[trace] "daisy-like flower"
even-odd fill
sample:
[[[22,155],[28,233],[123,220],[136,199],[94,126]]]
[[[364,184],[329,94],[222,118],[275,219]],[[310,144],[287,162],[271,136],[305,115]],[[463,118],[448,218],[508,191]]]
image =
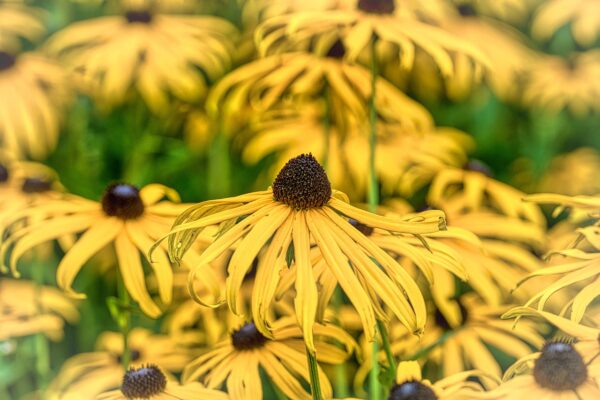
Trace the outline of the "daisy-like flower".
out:
[[[223,314],[219,312],[222,308],[217,309],[203,306],[192,300],[188,300],[180,305],[168,315],[165,324],[166,330],[169,334],[177,343],[188,346],[196,346],[200,345],[211,346],[215,344],[223,335],[227,328],[227,324],[223,320]]]
[[[172,98],[188,103],[201,101],[207,92],[207,85],[217,80],[230,66],[233,47],[232,40],[237,34],[236,28],[225,20],[209,16],[191,16],[162,14],[144,6],[127,7],[123,15],[103,17],[74,23],[53,36],[47,44],[47,51],[57,56],[79,76],[84,89],[92,94],[105,106],[109,107],[120,104],[127,100],[133,88],[142,98],[153,112],[160,114],[168,110]]]
[[[14,153],[18,158],[29,157],[37,159],[43,158],[54,149],[58,141],[59,129],[71,97],[70,84],[66,73],[59,65],[44,56],[34,53],[26,53],[18,54],[0,47],[0,138],[4,150]]]
[[[200,378],[210,388],[220,387],[226,380],[227,390],[232,400],[250,400],[263,398],[259,368],[263,369],[274,385],[278,387],[288,398],[309,400],[313,397],[302,387],[309,382],[309,373],[306,363],[305,346],[302,339],[302,332],[293,317],[284,317],[272,323],[272,338],[268,338],[261,334],[253,322],[245,323],[232,332],[230,336],[215,344],[210,350],[187,365],[183,373],[183,382],[189,382]],[[315,324],[315,344],[317,351],[316,356],[319,361],[329,364],[341,364],[354,350],[355,342],[345,331],[332,325]],[[319,377],[324,398],[332,398],[332,389],[327,377],[319,367]],[[338,344],[342,345],[343,349],[338,348]]]
[[[327,40],[336,36],[341,39],[347,51],[346,57],[350,60],[355,60],[366,53],[374,36],[380,44],[378,60],[387,60],[397,59],[400,67],[406,70],[412,69],[416,48],[421,49],[430,55],[444,76],[451,76],[454,72],[452,59],[450,53],[455,52],[464,54],[479,65],[488,63],[485,56],[475,47],[436,26],[422,22],[418,19],[415,10],[409,7],[403,11],[402,5],[396,6],[396,0],[352,0],[353,6],[324,11],[308,11],[289,14],[271,18],[261,24],[256,34],[258,47],[262,54],[285,51],[299,47],[296,37],[307,43],[312,38],[323,38]]]
[[[0,334],[0,341],[31,335],[38,333],[42,333],[52,340],[56,341],[62,339],[64,322],[75,323],[79,320],[79,313],[74,302],[57,289],[50,287],[37,287],[33,282],[1,278],[0,283],[0,319],[2,326]]]
[[[204,202],[190,208],[177,219],[169,235],[169,253],[175,262],[180,260],[202,230],[210,225],[219,225],[221,233],[203,253],[190,275],[190,285],[197,279],[201,279],[207,264],[237,243],[229,264],[226,285],[226,302],[235,314],[241,314],[238,295],[245,275],[261,250],[265,253],[259,261],[253,287],[251,308],[254,322],[263,335],[271,337],[266,319],[282,273],[287,269],[287,258],[293,259],[296,267],[295,287],[297,295],[295,299],[296,314],[303,330],[308,348],[313,352],[312,329],[316,316],[319,294],[310,257],[312,244],[318,248],[328,269],[358,311],[369,341],[374,338],[376,327],[376,310],[381,302],[387,304],[396,316],[413,332],[421,332],[425,322],[425,304],[416,284],[396,261],[351,225],[348,218],[389,232],[418,235],[434,232],[445,228],[443,213],[434,211],[394,218],[384,218],[350,206],[344,193],[332,191],[327,175],[312,155],[301,155],[291,160],[282,168],[270,189],[225,199]]]
[[[497,388],[487,393],[479,394],[477,398],[482,399],[505,400],[536,398],[548,400],[576,400],[600,398],[600,388],[596,382],[598,372],[598,368],[589,368],[588,359],[595,355],[579,353],[574,345],[567,342],[547,342],[540,352],[529,355],[516,362],[505,374],[504,383]],[[515,372],[527,372],[514,377]]]
[[[370,71],[360,66],[347,63],[342,60],[347,50],[340,40],[324,44],[322,49],[314,51],[318,54],[303,52],[296,52],[265,57],[247,64],[230,73],[214,87],[207,101],[207,107],[210,115],[220,115],[224,121],[226,132],[236,131],[227,125],[228,116],[235,116],[237,121],[247,113],[263,112],[272,108],[284,98],[307,100],[321,99],[327,91],[329,105],[327,107],[331,125],[339,127],[343,131],[358,123],[366,123],[368,117],[367,106],[371,96]],[[432,127],[432,117],[424,107],[409,98],[384,79],[378,79],[376,85],[378,118],[386,123],[397,125],[407,132],[421,132]],[[400,108],[403,112],[397,113]]]
[[[468,400],[473,392],[483,392],[484,388],[476,382],[468,381],[469,378],[476,378],[484,374],[477,371],[468,371],[453,375],[433,383],[422,377],[420,365],[415,361],[406,361],[400,363],[397,367],[397,373],[395,385],[391,389],[389,395],[388,400]]]
[[[569,60],[554,56],[541,57],[538,62],[532,63],[527,70],[527,76],[522,96],[523,103],[529,106],[555,112],[566,109],[578,116],[599,110],[596,100],[600,94],[600,50],[592,50],[587,52],[571,55]]]
[[[66,361],[60,371],[47,390],[48,398],[54,400],[70,400],[93,399],[102,392],[118,388],[121,384],[122,378],[125,373],[121,358],[123,354],[123,338],[121,334],[116,332],[105,332],[98,338],[95,352],[77,354]],[[131,362],[130,366],[135,368],[152,363],[157,365],[164,371],[171,373],[179,373],[194,356],[188,349],[180,347],[170,337],[162,335],[156,335],[146,329],[135,328],[128,334],[128,343],[131,355]],[[173,379],[171,374],[169,379]]]
[[[229,396],[227,394],[217,390],[204,388],[201,384],[194,382],[183,385],[172,381],[168,381],[164,373],[155,364],[150,364],[137,368],[132,368],[125,373],[120,389],[115,390],[103,393],[97,396],[97,400],[134,400],[138,399],[151,400],[195,400],[199,399],[208,400],[228,400]]]
[[[567,207],[572,207],[580,212],[587,213],[592,223],[577,229],[578,237],[572,247],[553,251],[550,256],[563,256],[564,260],[532,273],[526,279],[542,276],[559,276],[558,280],[545,287],[529,300],[526,305],[532,305],[537,303],[537,308],[542,311],[549,299],[558,292],[564,289],[581,286],[582,288],[569,302],[571,309],[571,319],[578,322],[582,319],[587,308],[600,294],[600,215],[598,211],[600,207],[600,196],[569,196],[549,194],[528,195],[527,200],[543,204],[561,204],[554,212],[555,216]]]
[[[59,199],[45,201],[29,208],[13,213],[12,220],[17,221],[25,220],[30,221],[26,226],[9,231],[8,236],[2,245],[3,255],[11,248],[9,260],[12,273],[18,276],[17,265],[19,259],[31,249],[38,245],[68,235],[83,233],[65,254],[58,266],[56,278],[59,287],[75,297],[86,297],[73,291],[72,284],[82,267],[89,259],[108,245],[114,244],[119,269],[126,288],[134,301],[138,302],[144,313],[151,317],[157,317],[162,311],[147,292],[142,261],[140,254],[146,255],[155,240],[167,233],[174,219],[186,206],[160,200],[166,196],[175,201],[179,200],[176,192],[162,185],[152,184],[144,187],[140,190],[134,186],[122,183],[108,185],[100,202],[93,201],[72,195],[66,195]],[[156,257],[151,266],[158,279],[158,291],[163,304],[168,305],[172,298],[172,284],[173,274],[169,260],[163,247],[155,250]],[[194,251],[188,253],[193,257]]]
[[[534,37],[540,40],[548,40],[562,27],[568,25],[576,42],[582,46],[588,47],[593,45],[596,41],[600,33],[600,6],[596,0],[550,0],[543,3],[536,12],[532,24],[532,33]]]

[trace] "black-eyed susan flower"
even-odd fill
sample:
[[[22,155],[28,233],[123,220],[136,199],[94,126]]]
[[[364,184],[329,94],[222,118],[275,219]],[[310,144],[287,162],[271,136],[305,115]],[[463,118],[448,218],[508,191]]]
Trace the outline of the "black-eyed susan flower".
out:
[[[600,51],[596,50],[571,55],[569,59],[553,56],[546,56],[531,64],[526,72],[526,78],[522,95],[522,102],[528,106],[552,112],[558,112],[564,110],[568,110],[575,115],[579,116],[598,111],[597,99],[600,92]]]
[[[45,286],[37,287],[33,282],[3,278],[0,281],[0,320],[2,327],[0,334],[0,341],[31,335],[38,333],[42,333],[52,340],[57,341],[63,337],[64,322],[76,323],[80,317],[74,302],[57,289]]]
[[[189,346],[212,346],[221,338],[229,325],[223,320],[222,309],[216,309],[202,306],[192,300],[188,300],[177,307],[166,317],[165,324],[166,330],[173,339],[173,340],[182,345]]]
[[[597,372],[588,366],[587,362],[591,355],[579,353],[572,343],[558,341],[546,343],[540,352],[529,355],[516,362],[507,372],[504,378],[504,382],[497,388],[484,394],[480,394],[477,398],[499,400],[536,398],[550,400],[570,400],[595,399],[600,397],[600,388],[595,380]],[[513,376],[520,372],[519,376]]]
[[[412,68],[416,49],[421,49],[430,55],[444,76],[451,76],[454,72],[452,59],[450,53],[455,52],[463,54],[480,65],[487,63],[485,56],[476,48],[467,42],[461,40],[437,26],[419,21],[419,8],[404,7],[393,0],[359,0],[346,2],[345,6],[334,10],[298,12],[270,18],[261,25],[257,32],[257,45],[262,54],[269,54],[275,52],[289,51],[306,43],[312,38],[332,42],[337,38],[341,40],[346,50],[346,57],[350,60],[355,60],[367,53],[375,36],[380,44],[378,51],[378,60],[394,62],[403,69],[408,70]]]
[[[167,15],[155,11],[147,5],[125,7],[124,15],[103,17],[74,23],[53,36],[47,44],[47,50],[61,59],[81,80],[84,90],[92,94],[105,107],[121,104],[129,98],[132,91],[137,92],[153,112],[160,114],[169,109],[171,98],[187,103],[194,103],[202,100],[207,91],[207,85],[217,80],[231,65],[232,39],[236,36],[236,28],[228,22],[217,17],[203,16]]]
[[[173,381],[168,381],[164,373],[155,364],[150,364],[135,368],[131,368],[125,374],[120,389],[115,390],[103,393],[97,396],[97,400],[133,400],[137,399],[154,400],[195,400],[199,399],[208,400],[228,400],[229,396],[225,393],[220,391],[203,387],[200,383],[194,382],[183,385]]]
[[[484,388],[478,383],[467,380],[470,378],[476,378],[484,374],[478,371],[468,371],[453,375],[433,383],[422,377],[420,365],[415,361],[406,361],[400,363],[397,367],[397,373],[395,385],[391,389],[389,395],[388,400],[445,400],[458,399],[466,400],[471,398],[470,395],[474,393],[483,392]]]
[[[587,308],[600,293],[599,278],[600,268],[600,216],[597,212],[600,208],[600,196],[569,196],[550,194],[536,194],[526,197],[530,201],[545,204],[557,204],[561,205],[555,210],[555,216],[567,207],[571,207],[580,212],[587,213],[591,223],[576,229],[578,236],[568,249],[555,250],[548,255],[554,257],[563,257],[563,259],[547,267],[531,273],[526,279],[530,279],[540,276],[556,276],[557,280],[550,285],[546,286],[528,301],[526,305],[537,304],[538,310],[543,310],[550,298],[563,289],[572,288],[581,288],[569,302],[571,309],[571,319],[578,321],[582,319]]]
[[[58,141],[59,131],[67,106],[71,98],[70,84],[66,73],[60,65],[42,55],[34,53],[15,53],[0,46],[0,139],[2,143],[3,150],[14,153],[18,158],[29,157],[37,159],[43,158],[54,149]]]
[[[284,317],[272,323],[272,338],[267,338],[261,334],[254,323],[250,322],[242,324],[227,337],[213,346],[210,350],[187,365],[183,374],[183,382],[189,382],[200,378],[208,388],[218,388],[226,381],[227,390],[232,400],[250,400],[263,398],[261,378],[259,372],[259,368],[263,369],[271,381],[289,398],[310,400],[312,396],[305,389],[303,385],[309,382],[309,372],[306,362],[305,345],[302,339],[303,334],[293,317]],[[332,325],[314,324],[317,360],[330,364],[338,364],[344,362],[354,349],[355,343],[352,337],[339,328]],[[332,390],[328,379],[319,366],[319,375],[324,398],[332,398]],[[339,349],[338,344],[344,347]]]
[[[532,22],[532,33],[534,37],[540,40],[548,40],[561,28],[565,26],[569,26],[573,37],[577,43],[584,47],[588,47],[594,44],[600,33],[600,7],[597,1],[593,0],[550,0],[545,2],[537,9]]]
[[[166,196],[175,201],[179,200],[176,192],[162,185],[152,184],[139,189],[129,184],[117,183],[108,186],[99,202],[71,195],[65,195],[59,199],[45,201],[27,209],[14,212],[11,218],[15,221],[26,220],[30,222],[25,227],[9,230],[7,240],[2,244],[5,256],[7,250],[11,249],[9,261],[13,274],[18,275],[17,264],[20,258],[37,245],[54,240],[63,236],[82,233],[65,254],[58,265],[56,277],[58,286],[71,295],[78,297],[85,297],[73,291],[72,284],[80,270],[88,260],[106,246],[114,245],[120,272],[128,292],[148,316],[155,317],[161,314],[161,310],[151,297],[146,286],[141,255],[146,255],[155,240],[167,233],[174,219],[187,206],[161,200]],[[158,290],[161,300],[165,305],[170,303],[172,298],[172,269],[164,249],[160,248],[155,252],[156,257],[151,266],[158,279]]]
[[[70,400],[93,399],[102,392],[116,389],[120,387],[125,370],[122,365],[123,347],[123,339],[120,333],[112,332],[105,332],[99,336],[96,345],[96,351],[88,353],[80,353],[67,360],[48,388],[47,393],[49,398],[53,400]],[[152,363],[160,367],[164,373],[176,373],[181,371],[194,355],[188,349],[180,347],[168,336],[154,334],[148,330],[140,328],[135,328],[128,334],[128,344],[131,354],[131,361],[130,366],[135,368]],[[169,378],[173,379],[172,374],[168,374]]]
[[[312,332],[319,301],[319,290],[315,280],[310,248],[316,245],[329,271],[356,308],[361,318],[367,337],[371,340],[375,337],[377,309],[380,301],[388,305],[395,315],[413,332],[421,332],[425,322],[425,305],[417,285],[394,259],[348,223],[348,218],[393,233],[420,235],[445,229],[443,213],[434,211],[394,218],[384,218],[350,206],[345,194],[332,190],[326,173],[312,155],[301,155],[290,160],[281,170],[269,189],[226,199],[203,202],[190,208],[179,217],[169,235],[169,253],[175,262],[181,259],[205,227],[218,224],[221,233],[202,254],[190,275],[190,288],[193,295],[193,281],[202,278],[207,264],[237,243],[228,266],[225,300],[235,314],[240,314],[239,291],[246,273],[261,250],[265,252],[258,265],[253,287],[251,308],[254,322],[262,334],[269,337],[267,316],[282,273],[288,269],[288,260],[293,260],[296,266],[295,288],[297,295],[295,299],[296,314],[304,332],[308,347],[313,351]]]

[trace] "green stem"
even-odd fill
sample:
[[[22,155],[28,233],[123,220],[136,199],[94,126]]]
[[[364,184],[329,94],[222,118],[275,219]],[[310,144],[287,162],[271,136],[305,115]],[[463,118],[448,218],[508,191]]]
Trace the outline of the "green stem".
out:
[[[209,180],[208,193],[210,198],[220,198],[230,194],[230,180],[231,176],[228,138],[222,131],[221,127],[219,127],[217,135],[214,139],[208,155],[208,168]]]
[[[313,400],[324,400],[321,392],[320,381],[319,377],[317,360],[315,355],[310,352],[307,347],[306,351],[308,363],[310,380],[310,384],[312,396]]]
[[[378,320],[377,324],[379,332],[381,336],[382,342],[383,347],[385,352],[389,367],[389,372],[392,377],[396,377],[396,365],[389,341],[387,330],[382,321]]]
[[[378,75],[376,48],[376,39],[373,37],[371,41],[371,96],[369,102],[369,123],[370,127],[369,138],[369,164],[368,199],[369,211],[375,212],[379,203],[379,192],[375,162],[376,158],[377,122],[376,97],[376,86]],[[372,367],[369,378],[369,400],[377,400],[381,399],[381,389],[379,379],[379,375],[380,369],[378,359],[379,346],[376,339],[372,345]]]
[[[122,335],[123,345],[123,351],[121,357],[122,366],[126,372],[129,368],[129,366],[131,359],[131,352],[129,347],[128,338],[131,325],[130,298],[121,276],[119,275],[118,289],[119,299],[119,305],[120,311],[118,321],[117,321]]]
[[[43,393],[49,378],[50,370],[50,350],[48,341],[46,337],[43,333],[37,333],[35,336],[36,362],[35,363],[37,378],[37,384],[39,392]],[[42,300],[42,290],[44,283],[44,274],[43,265],[35,264],[33,266],[32,276],[35,283],[35,291],[36,307],[40,315],[43,311]]]
[[[334,390],[336,398],[344,398],[349,397],[350,394],[348,389],[347,380],[348,374],[347,367],[346,363],[342,363],[335,365],[334,369],[335,375]],[[341,288],[337,287],[334,292],[333,297],[333,306],[335,315],[339,315],[339,312],[343,303]]]

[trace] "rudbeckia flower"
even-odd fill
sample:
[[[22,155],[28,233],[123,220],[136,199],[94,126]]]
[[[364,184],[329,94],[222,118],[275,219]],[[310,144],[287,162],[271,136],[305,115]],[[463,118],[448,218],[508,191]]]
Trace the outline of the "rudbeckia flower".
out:
[[[525,105],[553,112],[558,112],[566,109],[578,116],[594,112],[598,112],[599,108],[596,100],[600,94],[600,50],[592,50],[587,52],[571,55],[569,60],[554,56],[547,56],[539,59],[539,61],[531,64],[526,72],[527,76],[523,90],[522,101]]]
[[[484,374],[477,371],[468,371],[453,375],[433,383],[422,377],[420,365],[415,361],[406,361],[400,363],[397,367],[397,373],[395,385],[391,389],[389,395],[388,400],[468,400],[473,392],[483,392],[484,388],[476,382],[468,381],[469,378],[476,378]]]
[[[140,190],[134,186],[122,183],[108,185],[100,202],[93,201],[72,195],[66,195],[59,199],[49,200],[13,214],[12,219],[17,222],[23,219],[32,221],[24,227],[10,231],[7,239],[2,245],[3,255],[12,246],[9,262],[13,274],[18,276],[17,265],[19,259],[31,249],[40,244],[68,235],[82,233],[76,242],[65,254],[58,266],[56,278],[58,286],[69,294],[79,298],[86,297],[73,291],[72,283],[83,266],[90,258],[107,246],[113,244],[117,256],[118,266],[126,288],[134,301],[138,302],[143,312],[152,317],[160,316],[161,310],[150,296],[146,286],[142,261],[140,254],[146,255],[155,240],[167,233],[174,219],[187,206],[159,200],[166,196],[175,201],[179,200],[177,193],[163,185],[153,184],[144,187]],[[160,248],[155,253],[155,262],[150,265],[158,278],[158,289],[161,300],[167,306],[172,300],[172,269],[164,249]]]
[[[581,46],[588,47],[594,44],[600,33],[600,6],[596,0],[550,0],[543,3],[535,13],[532,24],[532,33],[534,37],[540,40],[548,40],[562,27],[568,25],[575,40]]]
[[[54,400],[70,400],[93,399],[102,392],[118,388],[121,384],[125,371],[122,365],[121,358],[123,354],[123,338],[120,333],[112,332],[105,332],[98,337],[95,352],[77,354],[66,361],[58,374],[47,389],[48,398]],[[152,363],[159,366],[162,370],[171,373],[180,372],[193,356],[188,349],[178,347],[172,339],[163,335],[156,335],[146,329],[135,328],[128,334],[128,343],[131,354],[131,367],[136,368]],[[172,375],[168,376],[173,379]]]
[[[54,288],[45,286],[37,287],[33,282],[1,278],[0,283],[0,321],[2,325],[0,332],[0,341],[31,335],[38,333],[42,333],[52,340],[57,341],[63,337],[63,330],[64,322],[77,323],[79,316],[76,305],[60,291]]]
[[[59,65],[44,56],[34,53],[25,53],[19,54],[0,48],[0,138],[4,150],[14,153],[18,158],[30,157],[37,159],[41,159],[54,149],[58,141],[59,131],[67,106],[71,98],[70,84],[66,73]]]
[[[210,115],[219,115],[227,125],[228,116],[235,116],[235,123],[240,123],[239,119],[245,117],[244,113],[263,112],[272,108],[283,99],[310,100],[321,99],[327,92],[328,102],[326,114],[331,120],[331,124],[344,129],[358,123],[366,124],[368,116],[367,111],[371,95],[370,71],[360,66],[347,63],[342,60],[346,50],[341,41],[328,44],[319,54],[296,52],[266,57],[247,64],[231,72],[213,88],[206,105]],[[378,79],[376,85],[378,118],[387,123],[396,125],[408,132],[421,132],[432,127],[432,118],[425,108],[409,98],[384,79]],[[225,124],[225,132],[236,130]],[[397,113],[400,108],[403,112]]]
[[[430,55],[444,76],[451,76],[454,72],[454,64],[451,57],[452,52],[462,53],[478,64],[487,64],[487,59],[477,48],[434,25],[421,22],[410,7],[405,12],[400,4],[397,8],[395,0],[359,0],[354,3],[354,7],[312,12],[308,11],[289,14],[271,18],[261,24],[256,33],[258,47],[261,54],[270,54],[297,48],[297,36],[306,42],[313,38],[322,38],[329,40],[336,37],[340,38],[346,49],[346,57],[350,60],[356,60],[367,52],[374,36],[380,44],[378,59],[389,61],[396,59],[399,66],[406,71],[412,69],[416,48],[421,49]]]
[[[203,99],[207,91],[207,85],[217,80],[231,66],[232,40],[237,34],[236,28],[224,19],[208,16],[197,16],[171,15],[154,12],[149,7],[130,7],[121,16],[109,16],[74,23],[53,36],[47,44],[47,51],[61,59],[80,78],[84,89],[96,97],[102,105],[110,107],[123,103],[129,98],[131,87],[138,93],[153,112],[160,114],[169,109],[171,98],[188,103],[194,103]]]
[[[97,400],[134,400],[138,399],[153,400],[195,400],[199,399],[206,400],[228,400],[229,396],[225,393],[212,389],[206,389],[201,384],[194,382],[183,385],[172,381],[168,381],[164,373],[155,364],[149,364],[138,368],[132,368],[125,373],[120,389],[107,392],[98,395]]]
[[[425,322],[425,304],[416,284],[396,261],[351,225],[347,218],[393,233],[420,235],[445,229],[443,213],[434,211],[394,218],[385,218],[350,206],[345,195],[332,189],[326,173],[312,155],[301,155],[290,160],[282,169],[269,189],[226,199],[203,202],[190,208],[177,219],[169,235],[169,253],[175,262],[180,260],[202,230],[210,225],[219,225],[221,233],[203,253],[190,275],[190,291],[194,296],[193,283],[195,279],[202,279],[206,265],[236,243],[238,243],[229,263],[225,297],[228,305],[235,314],[241,314],[238,295],[245,275],[261,250],[265,252],[259,263],[254,281],[251,307],[253,319],[262,335],[271,337],[267,317],[282,272],[287,270],[287,259],[294,260],[296,267],[295,287],[297,294],[295,301],[296,313],[304,333],[308,348],[314,352],[312,329],[316,316],[319,294],[310,255],[313,244],[317,246],[329,271],[356,308],[361,318],[367,337],[372,341],[376,328],[376,310],[381,302],[387,304],[396,316],[413,332],[421,332]]]
[[[495,389],[487,393],[478,395],[478,399],[509,400],[523,400],[533,398],[548,400],[576,400],[600,398],[600,388],[595,381],[598,372],[588,366],[587,359],[592,355],[579,353],[573,344],[565,342],[547,342],[540,352],[529,355],[516,362],[507,373],[504,378],[505,382]],[[527,371],[527,373],[512,377],[516,371]]]
[[[600,216],[597,212],[600,208],[600,196],[569,196],[549,194],[537,194],[526,197],[530,201],[545,204],[560,204],[554,215],[558,214],[566,207],[572,207],[589,213],[593,223],[575,230],[580,235],[574,243],[575,247],[553,251],[549,256],[563,256],[564,259],[557,263],[530,274],[526,279],[542,276],[553,276],[557,275],[559,279],[545,287],[529,300],[526,305],[537,304],[538,310],[543,310],[548,300],[559,291],[571,287],[581,286],[582,288],[569,302],[571,309],[571,320],[580,321],[589,305],[600,295]]]
[[[259,372],[259,368],[263,369],[274,385],[278,387],[288,398],[309,400],[313,398],[302,385],[309,382],[309,372],[306,363],[305,346],[302,339],[302,332],[293,317],[284,317],[272,323],[272,338],[267,338],[261,334],[253,322],[244,323],[231,333],[230,337],[224,339],[213,346],[210,350],[187,365],[183,373],[183,382],[189,382],[201,378],[208,388],[219,388],[226,380],[227,390],[232,400],[251,400],[263,398],[261,378]],[[315,324],[315,345],[317,349],[316,357],[319,361],[330,364],[338,364],[344,362],[354,349],[355,343],[352,337],[339,328],[332,325]],[[319,366],[319,378],[322,388],[323,396],[328,399],[332,397],[332,389],[327,377]],[[343,345],[343,349],[338,348],[337,344]]]
[[[223,321],[221,312],[222,308],[216,309],[202,306],[193,300],[189,300],[176,307],[166,318],[165,325],[167,333],[179,344],[189,346],[213,346],[223,334],[227,328],[227,323]]]

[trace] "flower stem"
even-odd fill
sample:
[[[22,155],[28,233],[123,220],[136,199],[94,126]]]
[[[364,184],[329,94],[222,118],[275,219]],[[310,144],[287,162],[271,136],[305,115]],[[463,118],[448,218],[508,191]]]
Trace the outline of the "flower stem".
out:
[[[129,368],[129,366],[131,359],[131,354],[129,346],[128,339],[131,324],[130,303],[129,295],[121,276],[119,274],[118,286],[118,290],[120,310],[120,314],[117,322],[121,331],[123,343],[123,351],[121,357],[122,366],[126,372]]]
[[[313,400],[324,400],[321,392],[320,381],[319,377],[317,360],[315,355],[310,352],[307,347],[306,351],[308,363],[310,380],[310,384],[312,396]]]
[[[50,367],[50,350],[48,341],[42,332],[35,335],[36,362],[37,386],[40,393],[43,393],[46,386],[51,368]],[[37,312],[41,314],[43,309],[42,302],[42,290],[44,282],[44,266],[35,264],[33,268],[32,276],[35,283],[35,295]]]
[[[382,321],[378,320],[377,322],[378,330],[381,336],[383,348],[386,355],[386,358],[389,366],[386,375],[385,383],[388,390],[391,386],[391,383],[395,380],[396,374],[396,365],[389,341],[387,329],[386,328]]]
[[[208,153],[208,176],[209,180],[208,193],[210,198],[220,198],[230,194],[231,182],[231,169],[229,151],[229,138],[223,132],[219,121],[219,128]]]
[[[334,393],[337,398],[347,398],[350,394],[348,390],[347,379],[347,367],[346,363],[340,363],[335,366],[335,384]],[[343,302],[342,294],[341,290],[338,286],[333,293],[333,306],[335,315],[339,315]],[[339,320],[335,322],[339,322]]]

